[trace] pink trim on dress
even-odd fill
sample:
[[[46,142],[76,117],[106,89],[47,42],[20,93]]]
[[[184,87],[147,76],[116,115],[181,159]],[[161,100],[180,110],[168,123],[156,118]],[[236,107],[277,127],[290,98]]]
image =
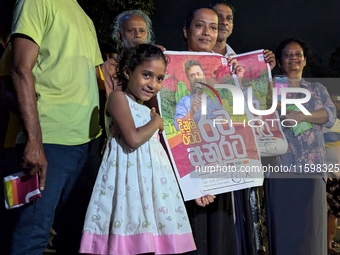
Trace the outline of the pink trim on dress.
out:
[[[131,254],[153,253],[158,254],[176,254],[196,250],[196,247],[193,238],[192,233],[190,233],[179,235],[171,235],[155,236],[150,233],[141,234],[137,234],[129,236],[113,235],[103,235],[88,233],[83,233],[81,245],[79,252],[81,253],[114,255],[122,254],[126,255]],[[177,243],[177,247],[174,247],[173,243]]]

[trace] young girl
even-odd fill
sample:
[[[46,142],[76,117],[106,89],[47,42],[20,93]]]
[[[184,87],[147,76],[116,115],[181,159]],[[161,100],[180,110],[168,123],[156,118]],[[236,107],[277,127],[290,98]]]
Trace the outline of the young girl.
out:
[[[107,119],[106,124],[110,133],[103,159],[92,194],[85,221],[80,251],[81,253],[100,254],[141,254],[145,253],[166,254],[182,253],[196,249],[184,204],[171,166],[168,157],[158,139],[158,133],[163,132],[163,119],[156,113],[154,108],[150,109],[143,105],[143,102],[156,95],[161,88],[165,75],[167,60],[160,49],[152,45],[142,44],[124,52],[119,64],[118,73],[119,77],[123,82],[123,91],[114,91],[110,94],[106,106]]]

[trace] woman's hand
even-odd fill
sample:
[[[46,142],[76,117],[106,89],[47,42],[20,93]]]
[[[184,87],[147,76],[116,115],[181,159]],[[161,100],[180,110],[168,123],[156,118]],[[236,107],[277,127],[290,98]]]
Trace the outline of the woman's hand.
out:
[[[275,54],[271,51],[267,49],[266,49],[263,51],[264,57],[265,62],[269,64],[271,70],[273,70],[273,69],[276,65]]]
[[[244,71],[245,71],[243,67],[239,65],[237,59],[234,59],[229,57],[228,60],[229,65],[230,69],[230,73],[232,74],[236,74],[236,76],[240,79],[241,77],[242,79],[244,75]]]
[[[296,121],[296,124],[294,121],[290,121],[288,120],[284,121],[284,124],[287,125],[293,125],[298,124],[303,121],[304,115],[301,111],[287,110],[286,113],[281,119],[285,120],[286,119],[291,119]]]
[[[195,199],[195,201],[198,206],[205,207],[205,206],[210,204],[210,203],[214,202],[215,196],[213,195],[206,195],[204,196],[203,196],[199,198]]]
[[[162,52],[166,51],[166,48],[164,46],[160,45],[154,45],[157,47],[162,50]]]

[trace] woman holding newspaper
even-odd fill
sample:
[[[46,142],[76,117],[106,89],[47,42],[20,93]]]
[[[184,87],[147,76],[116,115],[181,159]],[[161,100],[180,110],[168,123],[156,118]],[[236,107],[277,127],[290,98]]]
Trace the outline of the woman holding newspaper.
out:
[[[269,237],[269,249],[271,255],[327,255],[327,231],[326,186],[325,179],[327,169],[325,159],[324,141],[322,127],[332,127],[335,121],[336,115],[335,107],[325,87],[317,82],[311,83],[304,80],[302,76],[308,57],[308,49],[305,43],[298,39],[290,38],[281,42],[276,51],[276,58],[283,75],[287,75],[289,87],[304,88],[306,93],[287,93],[287,99],[294,99],[294,102],[301,102],[311,94],[311,98],[301,105],[311,114],[305,115],[303,109],[299,109],[292,105],[288,105],[286,113],[282,118],[286,125],[291,125],[292,127],[285,128],[284,132],[288,142],[288,149],[286,153],[276,158],[276,165],[283,171],[270,173],[269,177],[265,182],[267,209],[267,222]]]
[[[223,254],[238,254],[236,246],[237,244],[234,222],[232,204],[230,193],[226,193],[215,196],[207,195],[192,201],[186,202],[186,206],[193,232],[197,250],[189,254],[212,254],[216,255]],[[216,43],[218,32],[218,16],[216,12],[213,8],[206,6],[200,6],[191,10],[187,15],[185,25],[183,29],[183,34],[187,42],[188,50],[198,52],[211,52]],[[239,77],[243,77],[244,68],[239,66],[236,59],[227,58],[233,74],[235,74]],[[196,95],[191,104],[200,103],[199,95]],[[188,114],[192,106],[188,105]]]

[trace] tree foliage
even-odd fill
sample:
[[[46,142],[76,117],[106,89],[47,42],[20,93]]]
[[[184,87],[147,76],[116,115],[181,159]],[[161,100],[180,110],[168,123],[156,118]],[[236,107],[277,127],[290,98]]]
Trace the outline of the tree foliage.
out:
[[[120,13],[126,10],[138,9],[143,11],[148,15],[152,14],[154,7],[154,0],[78,0],[78,2],[87,14],[92,20],[96,28],[97,35],[99,43],[112,43],[111,32],[112,32],[113,22],[114,18]]]

